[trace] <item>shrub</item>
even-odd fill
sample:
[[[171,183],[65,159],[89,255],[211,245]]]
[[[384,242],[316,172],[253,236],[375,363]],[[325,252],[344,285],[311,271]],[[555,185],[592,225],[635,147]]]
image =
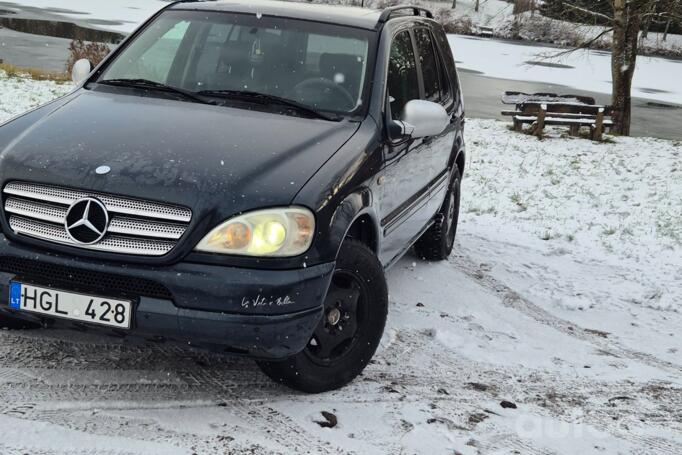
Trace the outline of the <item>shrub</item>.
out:
[[[94,67],[100,63],[110,52],[110,48],[104,43],[88,43],[81,40],[74,40],[70,43],[69,50],[69,57],[66,64],[68,73],[71,73],[73,67],[76,62],[81,59],[88,59]]]
[[[468,35],[473,34],[473,23],[470,17],[466,16],[462,17],[454,17],[452,9],[446,8],[441,8],[435,12],[435,19],[439,21],[443,26],[446,32],[449,33]]]

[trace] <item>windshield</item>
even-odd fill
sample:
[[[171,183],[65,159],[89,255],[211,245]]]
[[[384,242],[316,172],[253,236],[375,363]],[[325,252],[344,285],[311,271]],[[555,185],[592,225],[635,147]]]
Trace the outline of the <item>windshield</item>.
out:
[[[348,27],[257,15],[188,11],[167,11],[161,15],[127,46],[99,76],[98,81],[128,79],[147,80],[207,96],[226,96],[231,92],[251,92],[285,98],[319,110],[345,114],[352,113],[361,108],[368,74],[368,49],[372,32]]]

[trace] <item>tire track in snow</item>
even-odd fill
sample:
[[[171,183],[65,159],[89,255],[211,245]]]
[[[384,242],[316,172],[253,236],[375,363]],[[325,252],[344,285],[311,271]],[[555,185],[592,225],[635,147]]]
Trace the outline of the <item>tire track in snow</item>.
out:
[[[383,379],[409,386],[409,393],[415,394],[454,410],[464,405],[470,405],[472,410],[483,411],[477,404],[481,402],[480,393],[496,400],[512,397],[521,397],[515,402],[522,406],[538,406],[554,418],[570,424],[571,410],[578,408],[585,411],[585,422],[595,428],[641,447],[656,449],[649,453],[676,455],[682,453],[682,444],[662,437],[642,435],[625,430],[624,424],[618,417],[627,416],[630,421],[638,423],[645,421],[651,425],[653,415],[661,415],[660,428],[667,428],[676,421],[682,421],[682,389],[660,383],[600,382],[588,379],[567,378],[544,371],[535,371],[509,367],[491,367],[459,357],[456,353],[446,353],[440,350],[430,352],[435,365],[440,371],[432,376],[426,375],[383,376]],[[413,356],[425,351],[430,338],[422,331],[399,331],[391,345],[379,357],[389,359],[399,365],[410,365],[414,360]],[[548,454],[553,452],[538,448],[512,434],[501,434],[495,437],[501,442],[499,446],[488,441],[484,447],[487,453],[512,448],[524,454]],[[570,397],[562,397],[555,403],[548,403],[543,397],[554,394],[555,390],[587,398],[579,403],[569,403]],[[627,397],[626,403],[633,403],[620,408],[613,408],[609,398]],[[474,391],[466,385],[481,380],[490,388],[486,391]],[[448,395],[432,394],[437,383],[446,388]],[[640,403],[655,403],[654,408],[644,408]],[[592,402],[588,397],[599,397],[603,402]],[[420,382],[426,390],[418,391]]]
[[[543,324],[579,340],[590,343],[606,354],[617,358],[633,360],[649,366],[673,373],[677,375],[682,374],[682,366],[658,358],[649,354],[624,347],[614,340],[608,340],[598,334],[580,327],[576,324],[553,315],[519,294],[507,285],[496,279],[471,258],[460,254],[454,254],[450,260],[453,265],[467,276],[485,288],[500,296],[503,305],[516,310]]]

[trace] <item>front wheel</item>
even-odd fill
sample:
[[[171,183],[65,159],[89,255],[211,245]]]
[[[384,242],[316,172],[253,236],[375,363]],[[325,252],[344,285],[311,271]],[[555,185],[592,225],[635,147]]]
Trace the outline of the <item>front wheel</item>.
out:
[[[347,239],[341,249],[324,305],[324,314],[304,352],[282,361],[259,361],[258,365],[264,373],[274,380],[297,390],[308,393],[319,393],[340,388],[352,381],[363,371],[376,351],[384,331],[388,307],[388,293],[383,268],[374,253],[362,243]]]

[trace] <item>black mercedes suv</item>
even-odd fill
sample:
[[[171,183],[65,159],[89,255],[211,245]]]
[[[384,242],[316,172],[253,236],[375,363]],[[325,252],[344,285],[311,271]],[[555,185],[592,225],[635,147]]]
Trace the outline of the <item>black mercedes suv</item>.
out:
[[[73,74],[78,86],[72,93],[11,120],[0,127],[0,185],[2,197],[0,248],[0,315],[3,324],[57,327],[164,342],[177,342],[254,357],[268,376],[300,391],[319,392],[342,387],[362,372],[378,347],[387,318],[388,295],[384,272],[412,247],[425,260],[446,260],[454,245],[465,159],[463,105],[454,60],[444,31],[428,11],[415,7],[396,7],[381,11],[344,7],[230,0],[172,3],[145,23],[93,70],[87,60],[76,63]]]

